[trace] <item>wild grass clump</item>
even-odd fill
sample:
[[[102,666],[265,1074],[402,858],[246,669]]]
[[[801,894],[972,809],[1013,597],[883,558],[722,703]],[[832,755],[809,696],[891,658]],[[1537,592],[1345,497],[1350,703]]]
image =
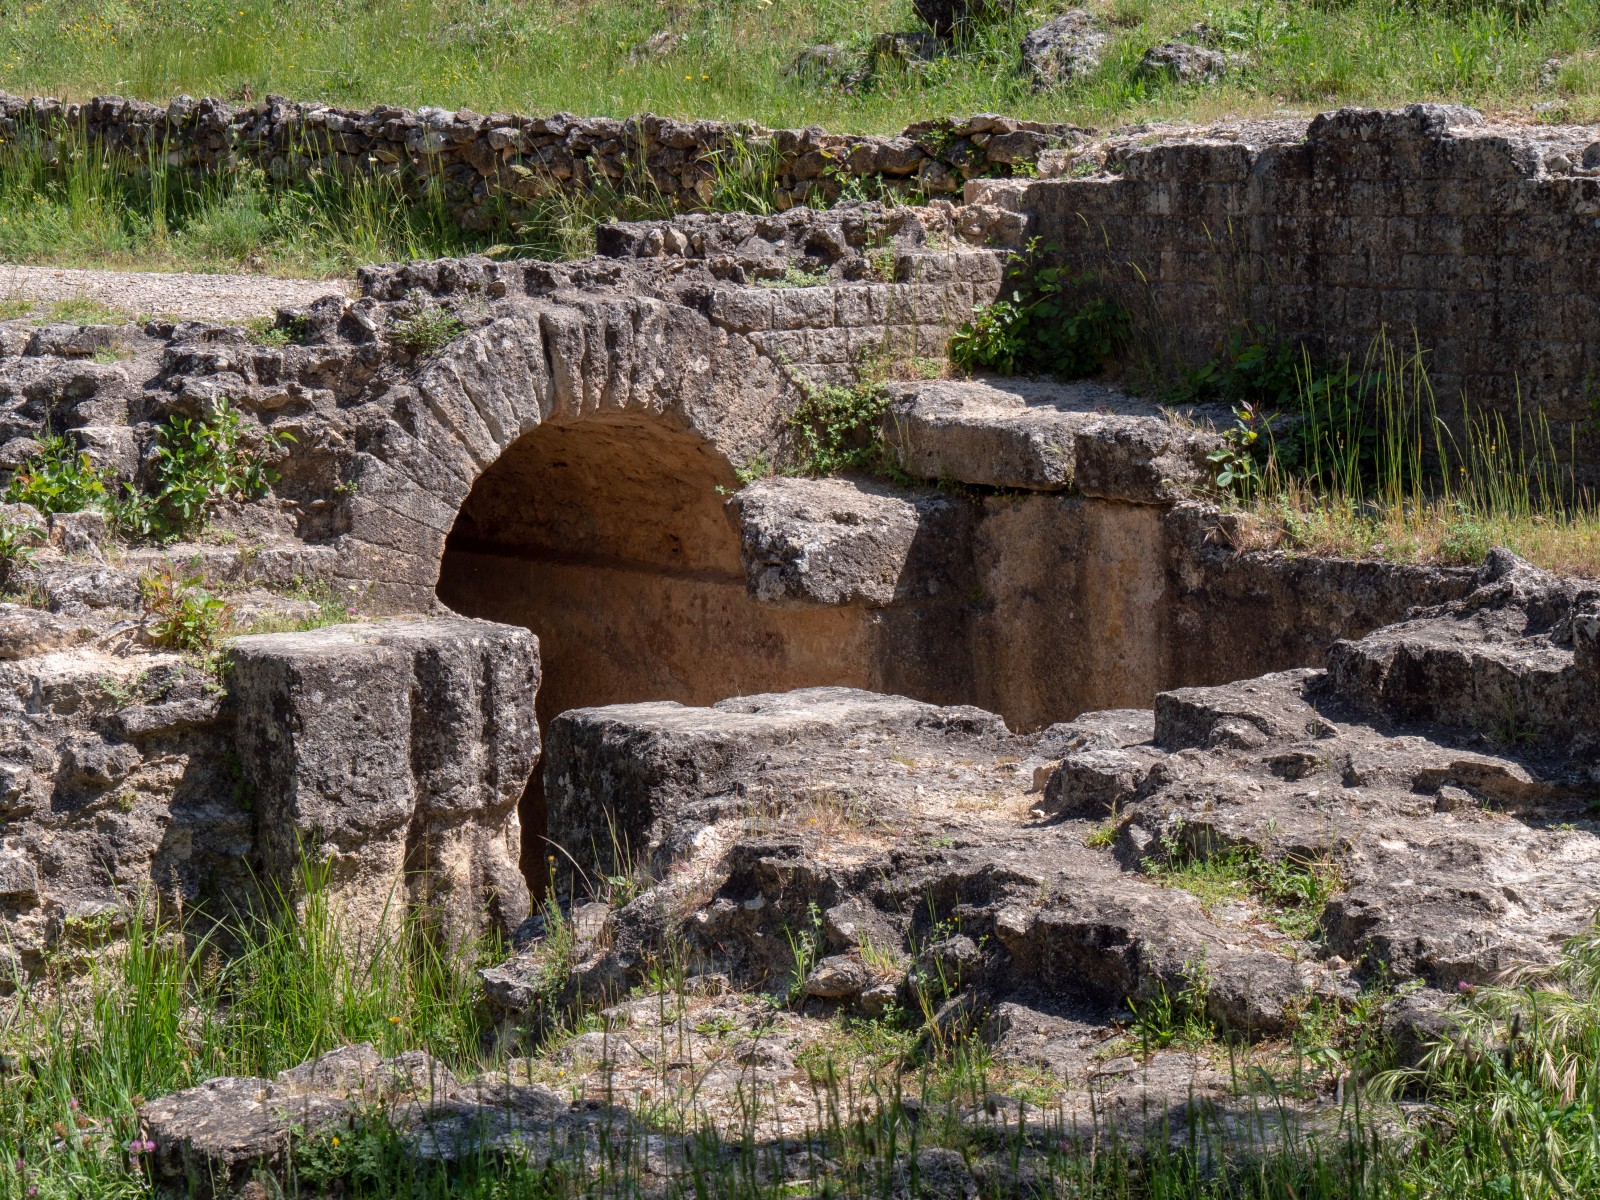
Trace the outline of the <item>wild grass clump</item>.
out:
[[[926,1194],[918,1176],[937,1165],[924,1151],[947,1148],[980,1173],[988,1194],[1070,1195],[1098,1200],[1214,1200],[1292,1196],[1318,1200],[1584,1196],[1600,1185],[1592,1112],[1600,1106],[1600,927],[1570,941],[1556,964],[1496,987],[1463,984],[1451,1027],[1415,1067],[1372,1074],[1375,1057],[1346,1044],[1376,1033],[1381,1003],[1358,1004],[1363,1030],[1336,1030],[1341,1013],[1308,1009],[1301,1026],[1316,1079],[1278,1078],[1238,1047],[1223,1047],[1205,1016],[1208,982],[1203,964],[1190,964],[1180,984],[1139,1006],[1107,1053],[1148,1055],[1172,1046],[1233,1063],[1238,1086],[1226,1099],[1149,1115],[1149,1133],[1119,1130],[1107,1116],[1063,1111],[1063,1082],[1043,1070],[1000,1061],[980,1036],[954,1028],[932,1037],[918,1013],[893,1006],[879,1018],[839,1016],[798,1055],[816,1118],[777,1141],[754,1134],[765,1102],[758,1088],[744,1095],[733,1127],[716,1131],[696,1116],[693,1101],[619,1091],[602,1102],[630,1111],[638,1125],[615,1124],[598,1143],[580,1138],[536,1146],[527,1156],[469,1152],[456,1166],[427,1162],[376,1108],[291,1145],[282,1195],[289,1200],[334,1196],[570,1199],[640,1194],[649,1139],[684,1132],[683,1156],[649,1155],[671,1171],[662,1196],[783,1200],[801,1185],[828,1194],[882,1198]],[[359,928],[342,919],[328,896],[326,869],[308,862],[288,893],[274,893],[261,909],[208,926],[191,912],[160,916],[150,901],[71,930],[56,958],[0,1010],[0,1193],[6,1196],[152,1198],[150,1141],[134,1115],[142,1101],[220,1074],[266,1076],[349,1042],[370,1041],[385,1055],[425,1048],[463,1077],[501,1070],[492,1029],[477,1002],[472,967],[497,952],[490,946],[450,954],[417,923],[385,914]],[[1286,1101],[1336,1088],[1338,1098],[1309,1138]],[[688,1012],[684,974],[667,970],[651,980],[666,1011]],[[570,932],[560,918],[552,924],[551,979],[564,976]],[[1407,1118],[1393,1103],[1417,1100]]]
[[[1212,853],[1195,853],[1183,841],[1181,833],[1169,833],[1162,838],[1159,853],[1142,860],[1145,872],[1169,886],[1182,888],[1194,894],[1208,910],[1230,900],[1248,900],[1259,906],[1263,919],[1293,938],[1309,940],[1318,935],[1321,917],[1328,901],[1345,885],[1341,870],[1331,858],[1298,856],[1270,857],[1248,847],[1215,848]]]
[[[0,257],[12,261],[105,267],[264,271],[288,275],[334,276],[366,263],[467,253],[496,241],[494,233],[468,234],[460,230],[439,185],[407,189],[398,178],[379,174],[337,174],[315,168],[291,180],[269,181],[261,169],[243,164],[201,175],[170,164],[158,145],[144,158],[66,139],[59,143],[27,127],[0,143]],[[63,313],[57,319],[100,319]]]
[[[409,920],[390,913],[359,929],[338,914],[328,894],[326,868],[307,861],[293,893],[270,891],[261,912],[233,914],[213,926],[180,910],[165,915],[150,898],[131,903],[125,913],[74,931],[42,972],[0,1007],[0,1194],[9,1197],[151,1197],[148,1156],[134,1110],[147,1099],[221,1075],[268,1076],[340,1045],[368,1040],[387,1055],[422,1045],[455,1068],[481,1062],[489,1026],[476,1001],[472,971],[479,961],[472,946],[451,954]],[[113,945],[101,945],[116,926],[119,934]]]
[[[1502,985],[1457,984],[1466,1001],[1454,1014],[1448,1036],[1435,1043],[1416,1068],[1394,1071],[1377,1080],[1379,1093],[1414,1096],[1435,1106],[1437,1135],[1420,1144],[1413,1171],[1420,1187],[1417,1195],[1510,1196],[1546,1199],[1592,1195],[1600,1190],[1600,1139],[1596,1135],[1596,1114],[1600,1112],[1600,926],[1599,922],[1566,944],[1557,961],[1548,968],[1526,970]]]
[[[388,328],[388,336],[391,341],[419,355],[434,353],[465,332],[467,327],[458,316],[444,307],[419,300],[411,303],[408,311],[396,315]]]
[[[1509,413],[1474,405],[1465,396],[1458,411],[1440,410],[1420,345],[1405,349],[1381,330],[1359,364],[1349,360],[1332,370],[1319,370],[1301,353],[1290,374],[1296,384],[1292,403],[1276,409],[1265,402],[1235,401],[1235,424],[1223,432],[1226,445],[1212,456],[1219,486],[1239,502],[1244,517],[1235,536],[1239,549],[1278,548],[1322,554],[1475,566],[1493,546],[1505,546],[1540,567],[1600,579],[1600,516],[1594,495],[1575,477],[1575,444],[1560,445],[1545,415],[1516,405]]]

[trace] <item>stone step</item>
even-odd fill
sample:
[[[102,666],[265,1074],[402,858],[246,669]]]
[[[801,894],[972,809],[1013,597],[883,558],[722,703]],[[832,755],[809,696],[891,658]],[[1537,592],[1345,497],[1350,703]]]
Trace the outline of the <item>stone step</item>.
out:
[[[995,378],[960,381],[942,380],[891,385],[891,403],[882,428],[899,468],[914,476],[986,487],[1040,491],[1074,490],[1086,496],[1146,504],[1168,503],[1192,495],[1209,482],[1213,473],[1205,457],[1222,444],[1213,427],[1229,415],[1218,408],[1168,409],[1099,381],[1060,382],[1027,378]]]

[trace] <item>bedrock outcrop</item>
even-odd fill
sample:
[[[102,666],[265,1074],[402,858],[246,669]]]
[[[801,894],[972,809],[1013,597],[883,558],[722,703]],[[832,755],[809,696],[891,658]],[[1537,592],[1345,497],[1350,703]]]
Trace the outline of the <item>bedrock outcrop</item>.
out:
[[[928,1158],[965,1189],[1026,1193],[1026,1166],[1043,1147],[1186,1145],[1198,1119],[1222,1138],[1218,1153],[1336,1130],[1343,1103],[1334,1077],[1258,1102],[1203,1050],[1140,1052],[1124,1032],[1129,1011],[1167,1003],[1233,1038],[1272,1044],[1307,1017],[1361,1003],[1379,1014],[1405,1056],[1445,1029],[1458,990],[1552,958],[1564,939],[1589,927],[1600,899],[1593,756],[1567,742],[1505,737],[1443,697],[1395,716],[1374,712],[1367,686],[1334,670],[1298,669],[1220,686],[1168,690],[1148,709],[1104,710],[1021,735],[987,711],[834,687],[741,697],[706,707],[646,702],[564,712],[548,731],[544,785],[573,886],[631,871],[644,890],[622,904],[578,903],[563,921],[568,950],[552,957],[547,923],[529,922],[520,954],[482,974],[486,998],[513,1028],[559,1003],[596,1011],[598,1019],[552,1053],[461,1081],[422,1054],[384,1060],[371,1047],[349,1046],[272,1079],[222,1079],[146,1104],[139,1117],[161,1147],[156,1170],[166,1183],[217,1195],[246,1178],[278,1175],[292,1150],[379,1115],[421,1160],[578,1154],[605,1140],[637,1147],[639,1186],[666,1191],[695,1170],[695,1154],[731,1155],[738,1145],[786,1146],[785,1176],[812,1184],[832,1168],[807,1158],[807,1130],[824,1090],[814,1064],[840,1013],[924,1012],[930,1039],[974,1037],[1054,1090],[1049,1106],[991,1095],[948,1113],[974,1149],[959,1165]],[[1336,662],[1422,652],[1443,642],[1472,646],[1457,684],[1469,688],[1570,670],[1575,721],[1595,713],[1589,592],[1497,552],[1474,577],[1469,596],[1337,648]],[[670,1095],[729,1142],[649,1133],[616,1097]],[[1183,869],[1219,860],[1240,879],[1297,879],[1316,886],[1191,892]],[[860,1116],[908,1130],[927,1117],[917,1100],[864,1090]],[[672,990],[634,989],[665,973],[679,979]],[[1486,613],[1512,636],[1480,637]],[[412,647],[402,630],[386,646]]]
[[[1100,711],[1023,736],[990,713],[836,688],[737,698],[704,709],[657,702],[566,712],[549,729],[545,773],[551,832],[586,873],[617,871],[620,846],[648,864],[654,887],[610,916],[568,984],[573,999],[625,990],[669,946],[687,947],[700,970],[724,974],[741,988],[801,988],[820,1002],[870,1010],[932,991],[940,1020],[976,1028],[1002,1004],[1106,1024],[1118,1013],[1164,996],[1195,995],[1216,1026],[1250,1038],[1282,1035],[1308,1007],[1342,1005],[1364,990],[1401,983],[1425,991],[1408,1012],[1520,966],[1546,963],[1600,908],[1600,840],[1590,814],[1600,788],[1589,752],[1574,738],[1513,736],[1458,705],[1461,689],[1483,693],[1514,677],[1531,686],[1553,671],[1571,686],[1564,722],[1591,722],[1599,702],[1583,639],[1591,593],[1497,552],[1478,574],[1471,596],[1337,648],[1336,665],[1458,642],[1472,647],[1449,695],[1416,689],[1404,713],[1373,712],[1369,687],[1338,665],[1160,694],[1153,709]],[[1283,894],[1238,885],[1228,899],[1204,901],[1183,887],[1185,866],[1215,858],[1232,864],[1243,880],[1263,864],[1316,885],[1313,907],[1286,912]],[[1509,719],[1535,730],[1551,720],[1514,690]],[[813,975],[793,981],[795,938],[814,938]],[[516,961],[496,973],[490,993],[516,1008]],[[1485,612],[1523,637],[1478,639]]]

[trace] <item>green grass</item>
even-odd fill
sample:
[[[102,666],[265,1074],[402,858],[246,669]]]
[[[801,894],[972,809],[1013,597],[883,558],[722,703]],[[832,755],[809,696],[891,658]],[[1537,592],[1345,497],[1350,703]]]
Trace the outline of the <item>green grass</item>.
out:
[[[458,228],[439,194],[407,199],[393,182],[382,179],[344,179],[317,173],[286,187],[269,187],[261,171],[245,166],[198,179],[164,165],[82,153],[65,163],[52,161],[34,135],[0,143],[0,260],[58,265],[206,271],[264,271],[285,275],[342,275],[365,263],[456,255],[486,248],[510,229],[468,235]],[[52,319],[95,323],[125,316],[89,302],[63,302],[50,308]]]
[[[1103,127],[1138,119],[1199,119],[1427,99],[1469,102],[1495,111],[1545,103],[1544,120],[1600,116],[1600,60],[1589,51],[1600,31],[1600,0],[1517,11],[1492,4],[1289,3],[1234,6],[1197,0],[1105,0],[1097,5],[1115,39],[1098,70],[1055,90],[1036,93],[1018,71],[1020,35],[1055,9],[1021,7],[939,62],[882,71],[866,86],[792,79],[785,70],[800,47],[829,39],[863,54],[874,32],[918,27],[908,0],[676,0],[668,6],[624,0],[494,7],[480,0],[371,0],[365,4],[251,0],[46,0],[0,13],[0,77],[10,91],[75,97],[116,93],[163,101],[181,92],[253,99],[272,92],[348,105],[397,104],[622,116],[649,110],[685,118],[754,119],[775,127],[818,123],[837,131],[890,132],[929,116],[989,111]],[[0,146],[0,257],[7,261],[328,276],[371,262],[444,256],[503,246],[548,258],[589,253],[597,219],[661,215],[659,204],[613,196],[553,198],[528,216],[473,234],[457,229],[441,197],[407,202],[390,182],[313,177],[271,187],[259,171],[240,167],[200,184],[156,164],[105,164],[92,154],[53,164],[24,141]],[[1249,58],[1219,86],[1198,87],[1148,81],[1136,69],[1142,52],[1201,20],[1218,30],[1226,47]],[[728,163],[715,208],[760,207],[759,163]],[[632,47],[666,26],[687,36],[665,59],[630,57]],[[1552,76],[1543,63],[1568,59]]]
[[[876,1022],[843,1017],[801,1057],[818,1113],[804,1154],[835,1196],[917,1195],[905,1179],[924,1148],[947,1147],[987,1167],[993,1195],[1011,1194],[997,1180],[1020,1163],[1056,1193],[1106,1200],[1287,1196],[1318,1200],[1549,1198],[1588,1195],[1600,1184],[1600,931],[1598,927],[1571,941],[1555,968],[1501,987],[1466,989],[1456,1029],[1414,1069],[1380,1071],[1375,1045],[1377,1003],[1309,1014],[1296,1045],[1323,1081],[1267,1075],[1249,1055],[1235,1063],[1239,1107],[1256,1106],[1263,1128],[1200,1110],[1165,1132],[1179,1135],[1146,1155],[1110,1135],[1090,1154],[1058,1108],[1058,1087],[1045,1073],[999,1063],[981,1040],[919,1037],[917,1017],[898,1010]],[[76,927],[44,976],[0,1007],[0,1195],[153,1199],[135,1119],[141,1101],[222,1073],[267,1075],[350,1041],[370,1040],[384,1053],[423,1047],[464,1075],[499,1069],[498,1043],[477,1002],[473,955],[444,955],[408,921],[386,921],[358,936],[337,921],[315,869],[307,869],[298,906],[282,902],[209,930],[191,914],[156,918],[148,905],[133,905],[116,951],[96,950],[112,922]],[[487,1154],[447,1169],[416,1159],[375,1111],[294,1146],[285,1197],[574,1198],[639,1194],[642,1140],[625,1137],[511,1164]],[[786,1152],[751,1136],[691,1128],[687,1158],[662,1195],[780,1200],[802,1186],[774,1170]],[[1343,1123],[1310,1143],[1280,1142],[1274,1097],[1345,1075]],[[1196,997],[1179,996],[1166,1011],[1140,1014],[1131,1036],[1231,1055],[1187,1021]],[[960,1114],[995,1107],[997,1095],[1027,1100],[1044,1124],[1026,1137],[1010,1126],[985,1134]],[[656,1100],[636,1111],[646,1129],[674,1131],[687,1107]],[[1389,1102],[1400,1095],[1428,1101],[1425,1118],[1397,1137]]]
[[[479,1063],[489,1025],[474,1001],[471,952],[457,957],[441,952],[408,921],[393,918],[358,935],[337,920],[317,869],[306,867],[299,907],[281,899],[260,916],[235,916],[207,932],[199,922],[156,916],[150,904],[135,904],[127,911],[126,937],[111,954],[92,948],[106,931],[84,928],[78,949],[63,947],[38,979],[0,1009],[0,1196],[141,1197],[152,1194],[140,1166],[130,1167],[126,1147],[139,1133],[134,1110],[146,1099],[222,1074],[269,1075],[350,1041],[371,1041],[387,1054],[422,1044],[456,1068]]]
[[[1540,65],[1548,58],[1590,50],[1600,23],[1600,6],[1589,0],[1539,7],[1467,3],[1230,4],[1117,0],[1098,4],[1117,39],[1099,72],[1067,89],[1036,95],[1016,72],[1020,33],[1060,9],[1023,5],[952,59],[884,75],[867,88],[792,80],[783,72],[801,47],[826,40],[861,50],[875,33],[919,28],[908,0],[679,0],[662,5],[616,0],[495,6],[479,0],[374,0],[366,4],[254,0],[45,0],[8,9],[0,25],[0,66],[9,90],[73,96],[115,93],[162,100],[182,92],[244,98],[276,93],[349,105],[381,103],[620,116],[647,110],[687,118],[723,117],[792,127],[816,122],[841,131],[885,132],[933,114],[988,111],[1104,125],[1139,116],[1196,116],[1421,99],[1457,100],[1499,108],[1567,94],[1573,115],[1592,113],[1600,87],[1600,61],[1580,57],[1558,71],[1554,87],[1540,85]],[[1219,88],[1182,88],[1140,80],[1134,68],[1143,51],[1204,19],[1227,34],[1227,45],[1252,59]],[[679,48],[661,59],[629,58],[632,47],[668,27],[687,37]]]
[[[1320,368],[1304,359],[1290,369],[1286,410],[1236,397],[1237,423],[1227,434],[1230,446],[1218,456],[1219,480],[1239,503],[1241,517],[1234,534],[1236,547],[1475,566],[1492,547],[1503,546],[1546,570],[1600,579],[1600,512],[1594,495],[1574,476],[1575,445],[1555,435],[1543,413],[1518,407],[1508,414],[1476,406],[1466,397],[1453,410],[1438,402],[1428,376],[1425,347],[1402,345],[1380,332],[1361,361]]]
[[[1143,870],[1164,884],[1192,892],[1207,910],[1230,901],[1248,901],[1259,907],[1263,917],[1286,935],[1301,939],[1315,938],[1326,902],[1344,885],[1337,863],[1332,858],[1270,857],[1248,847],[1210,847],[1208,853],[1196,853],[1186,842],[1180,829],[1162,837],[1159,852],[1143,860]]]

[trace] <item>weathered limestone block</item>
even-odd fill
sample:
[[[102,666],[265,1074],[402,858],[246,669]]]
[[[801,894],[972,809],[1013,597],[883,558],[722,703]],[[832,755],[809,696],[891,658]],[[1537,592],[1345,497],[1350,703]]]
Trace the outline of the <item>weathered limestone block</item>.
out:
[[[945,559],[971,517],[969,509],[936,492],[911,492],[882,483],[842,479],[772,478],[749,484],[728,502],[739,523],[742,555],[750,593],[763,602],[838,605],[858,603],[876,606],[936,595],[953,587],[952,571]]]
[[[1218,443],[1213,433],[1167,420],[1153,404],[1097,382],[1058,383],[1034,378],[909,384],[898,387],[884,422],[884,433],[903,470],[925,478],[944,478],[981,486],[1049,491],[1075,487],[1085,495],[1137,503],[1167,503],[1182,497],[1210,477],[1205,457]],[[1197,410],[1190,415],[1204,420],[1208,414]]]
[[[1079,430],[1074,445],[1074,483],[1081,494],[1098,498],[1148,504],[1170,503],[1198,493],[1210,482],[1213,473],[1206,456],[1222,444],[1220,438],[1208,429],[1192,428],[1164,417],[1142,416],[1130,417],[1106,416],[1088,423]]]
[[[912,747],[926,742],[989,743],[1012,750],[1018,744],[997,715],[969,707],[940,707],[904,698],[842,688],[816,688],[726,700],[704,709],[663,701],[571,710],[554,719],[547,732],[545,778],[550,835],[581,863],[609,863],[613,834],[637,853],[677,846],[678,835],[691,835],[702,814],[717,812],[720,797],[736,794],[758,764],[768,770],[778,761],[823,781],[832,765],[853,757],[841,747],[852,740],[879,745],[886,760],[896,746]]]
[[[524,629],[465,619],[333,626],[305,633],[246,636],[235,643],[230,684],[237,707],[237,741],[245,773],[255,790],[257,849],[266,876],[292,892],[302,854],[327,864],[330,885],[341,906],[368,928],[411,905],[426,906],[429,917],[455,935],[470,935],[489,925],[509,930],[528,914],[527,889],[518,869],[521,836],[515,809],[540,748],[533,706],[539,675],[536,640]]]
[[[313,1138],[358,1110],[381,1106],[390,1116],[397,1131],[417,1140],[423,1129],[435,1124],[459,1124],[469,1115],[495,1117],[495,1108],[524,1115],[531,1109],[553,1116],[567,1107],[546,1089],[492,1079],[465,1090],[446,1066],[422,1051],[410,1051],[386,1060],[368,1043],[345,1046],[278,1074],[275,1079],[223,1076],[144,1104],[139,1111],[139,1125],[156,1147],[153,1170],[159,1183],[188,1195],[221,1200],[261,1173],[281,1179],[293,1139]]]
[[[1022,68],[1030,75],[1034,88],[1043,90],[1085,76],[1094,70],[1111,40],[1110,35],[1099,27],[1095,14],[1083,8],[1074,8],[1030,31],[1021,42]]]
[[[914,384],[898,388],[883,429],[902,469],[927,479],[947,478],[980,485],[1056,491],[1071,485],[1073,469],[1073,434],[1081,416],[1111,398],[1109,390],[1094,384],[1075,385],[1063,396],[1056,396],[1053,387],[1029,381]],[[1058,403],[1043,398],[1047,391]],[[1077,402],[1076,411],[1063,406]]]
[[[247,1077],[222,1077],[151,1102],[140,1110],[140,1124],[156,1144],[155,1170],[158,1177],[199,1197],[230,1197],[257,1169],[280,1170],[294,1131],[313,1135],[349,1114],[349,1105],[342,1100],[304,1093],[266,1079]]]
[[[1552,964],[1562,942],[1584,929],[1600,903],[1600,840],[1585,830],[1529,828],[1520,822],[1485,821],[1470,800],[1460,816],[1450,812],[1369,830],[1353,843],[1346,868],[1351,886],[1331,901],[1323,919],[1331,949],[1351,959],[1363,958],[1404,978],[1420,978],[1448,992],[1460,982],[1490,983],[1516,967]]]
[[[1416,619],[1382,628],[1357,641],[1337,643],[1328,654],[1329,670],[1338,692],[1365,710],[1399,721],[1424,721],[1492,734],[1502,740],[1532,743],[1575,759],[1592,754],[1596,746],[1595,714],[1600,713],[1600,686],[1594,672],[1594,609],[1600,585],[1548,575],[1501,549],[1490,552],[1476,578],[1477,589],[1464,600],[1425,612]]]
[[[81,636],[88,636],[90,631],[83,629],[76,623],[45,611],[16,604],[0,603],[0,660],[20,659],[42,654],[68,646]]]
[[[1575,665],[1579,673],[1592,679],[1600,677],[1600,609],[1577,613],[1573,619],[1573,630]]]
[[[655,885],[605,921],[610,936],[582,967],[604,990],[629,987],[653,949],[671,941],[706,969],[750,987],[781,981],[793,966],[783,934],[813,923],[830,951],[797,984],[817,1001],[868,1008],[868,962],[919,963],[901,989],[940,977],[941,1020],[963,1023],[997,999],[1041,993],[1105,1015],[1180,989],[1202,996],[1214,1022],[1256,1037],[1282,1033],[1309,997],[1345,998],[1376,977],[1417,981],[1443,993],[1523,964],[1548,963],[1600,908],[1600,841],[1583,819],[1593,791],[1592,761],[1559,731],[1594,723],[1594,696],[1566,645],[1592,639],[1592,585],[1554,581],[1502,554],[1493,557],[1474,596],[1381,630],[1379,663],[1448,651],[1508,672],[1524,656],[1563,653],[1569,711],[1527,710],[1539,722],[1512,739],[1449,725],[1463,697],[1425,692],[1427,673],[1373,691],[1370,676],[1305,669],[1159,694],[1152,712],[1096,712],[1027,736],[1009,733],[989,714],[834,688],[758,696],[702,708],[649,704],[568,711],[552,727],[547,793],[553,834],[606,868],[605,848],[614,832],[654,874]],[[1252,884],[1246,866],[1235,898],[1203,904],[1170,868],[1220,855],[1228,864],[1273,864],[1297,889]],[[952,920],[976,949],[950,970],[918,960],[935,927]],[[1371,717],[1373,695],[1407,704]]]

